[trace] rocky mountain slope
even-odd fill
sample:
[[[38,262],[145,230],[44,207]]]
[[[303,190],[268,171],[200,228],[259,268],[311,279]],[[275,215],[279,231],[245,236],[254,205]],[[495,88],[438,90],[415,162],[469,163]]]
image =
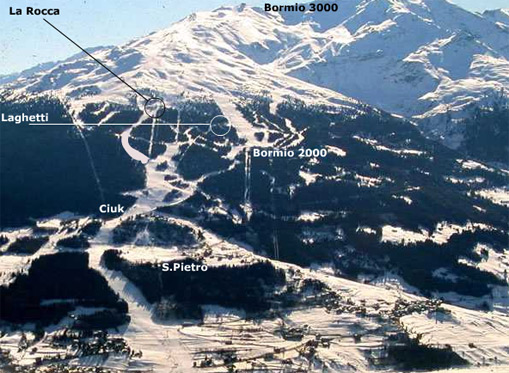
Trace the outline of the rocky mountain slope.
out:
[[[499,25],[500,26],[505,27],[509,27],[509,8],[505,9],[503,9],[489,10],[485,11],[483,14],[484,17],[493,21]]]

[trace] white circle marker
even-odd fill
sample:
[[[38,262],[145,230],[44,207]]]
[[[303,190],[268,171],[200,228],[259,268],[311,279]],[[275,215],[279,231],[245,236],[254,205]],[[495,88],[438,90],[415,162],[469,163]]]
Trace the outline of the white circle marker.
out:
[[[210,131],[216,135],[221,137],[226,135],[230,132],[231,128],[231,124],[228,118],[222,115],[218,115],[211,120],[210,125]]]
[[[144,110],[147,115],[152,118],[157,119],[163,116],[166,110],[166,107],[163,100],[161,98],[153,97],[146,101],[144,106]]]

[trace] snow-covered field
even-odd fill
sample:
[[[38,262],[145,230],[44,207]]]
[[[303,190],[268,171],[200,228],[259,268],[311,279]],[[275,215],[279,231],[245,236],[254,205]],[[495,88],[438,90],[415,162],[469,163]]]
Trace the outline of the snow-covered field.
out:
[[[419,242],[423,242],[427,240],[440,244],[446,243],[452,235],[467,231],[474,231],[478,229],[483,230],[489,230],[493,229],[485,224],[473,223],[469,223],[464,226],[443,222],[438,224],[433,232],[429,232],[423,229],[419,232],[412,231],[403,229],[404,228],[387,225],[382,228],[382,241],[385,242],[408,244]]]
[[[122,337],[133,351],[142,351],[142,356],[130,357],[120,354],[113,354],[106,360],[94,356],[69,359],[69,365],[106,367],[118,371],[189,372],[203,365],[203,370],[213,372],[228,371],[221,357],[229,350],[235,351],[237,369],[275,371],[282,367],[312,372],[354,370],[365,373],[376,369],[371,363],[383,356],[383,347],[388,335],[405,330],[412,336],[420,335],[421,341],[434,345],[449,346],[473,365],[505,365],[509,366],[509,347],[507,310],[484,312],[443,304],[441,313],[431,311],[427,306],[399,318],[399,326],[390,320],[397,304],[403,302],[407,307],[425,302],[424,298],[407,293],[400,287],[386,287],[382,284],[368,285],[340,278],[321,270],[307,269],[281,262],[270,260],[276,267],[284,270],[292,281],[313,279],[325,284],[340,300],[331,308],[321,301],[313,305],[287,310],[270,318],[247,319],[243,312],[210,306],[203,323],[186,324],[178,320],[160,320],[154,316],[155,306],[147,302],[138,288],[119,272],[107,270],[101,262],[102,253],[111,247],[111,232],[122,221],[130,217],[150,213],[161,204],[170,186],[155,166],[165,160],[170,164],[166,172],[175,172],[173,157],[179,148],[175,145],[167,148],[166,152],[147,164],[147,185],[145,191],[136,192],[137,203],[122,216],[104,223],[98,235],[91,241],[90,266],[100,272],[108,281],[108,285],[128,303],[131,321],[126,327],[110,332],[110,337]],[[173,222],[203,231],[203,243],[189,252],[176,248],[136,245],[117,246],[123,258],[132,262],[158,262],[179,259],[188,256],[200,256],[208,250],[205,261],[209,266],[246,264],[265,259],[253,253],[250,248],[227,240],[198,226],[193,220],[171,217]],[[0,339],[0,347],[9,351],[19,364],[26,365],[33,363],[37,357],[62,353],[47,343],[58,330],[58,325],[47,329],[46,337],[35,344],[37,352],[27,353],[17,349],[22,337],[19,331],[6,333]],[[443,222],[432,232],[410,233],[394,227],[384,227],[383,239],[393,241],[431,239],[436,242],[444,242],[455,232],[480,228],[475,224],[457,226]],[[498,254],[489,250],[489,255],[481,266],[500,275],[507,266],[507,254]],[[4,256],[0,262],[4,273],[18,271],[30,264],[24,257]],[[36,255],[42,255],[57,252],[56,241],[69,233],[57,233]],[[297,328],[301,336],[295,339],[284,339],[281,331]],[[39,225],[59,227],[61,218],[43,222]],[[10,238],[29,233],[25,230],[8,232]],[[242,137],[248,137],[252,135],[246,124],[246,129],[238,131]],[[300,219],[312,221],[318,217],[313,214],[304,214]],[[84,224],[87,219],[78,219],[75,224]],[[79,308],[75,313],[94,311]],[[235,113],[229,109],[228,115],[236,119]],[[189,194],[197,184],[189,184]],[[313,360],[308,358],[313,345]],[[61,326],[65,325],[68,320],[62,320]]]

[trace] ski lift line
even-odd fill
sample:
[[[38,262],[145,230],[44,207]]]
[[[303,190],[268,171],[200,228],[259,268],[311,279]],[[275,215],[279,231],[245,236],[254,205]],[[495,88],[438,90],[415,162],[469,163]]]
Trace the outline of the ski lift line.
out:
[[[43,18],[44,21],[63,36],[82,51],[86,54],[97,63],[107,70],[109,72],[120,81],[123,83],[138,95],[144,99],[147,103],[150,100],[147,98],[124,80],[105,65],[91,54],[79,45],[55,26],[47,20]]]

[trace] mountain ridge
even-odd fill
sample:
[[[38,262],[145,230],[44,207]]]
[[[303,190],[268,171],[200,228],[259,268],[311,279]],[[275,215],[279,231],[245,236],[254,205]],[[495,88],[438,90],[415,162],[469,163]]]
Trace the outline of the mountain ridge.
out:
[[[496,95],[509,99],[509,30],[499,21],[500,15],[507,15],[504,10],[474,14],[444,0],[345,0],[336,2],[340,8],[337,13],[266,12],[262,9],[245,5],[221,7],[213,11],[195,13],[164,29],[113,48],[102,49],[95,55],[139,89],[153,87],[151,92],[173,102],[180,95],[224,95],[236,97],[243,92],[270,92],[277,101],[285,97],[293,97],[316,103],[351,106],[361,102],[423,124],[422,128],[440,138],[449,136],[441,129],[445,120],[457,121],[468,115],[467,108],[473,104],[490,105]],[[65,61],[28,77],[23,75],[4,86],[15,94],[52,92],[71,104],[78,113],[90,102],[105,100],[127,104],[133,101],[122,85],[86,57]],[[462,138],[461,130],[457,130],[453,137],[461,140],[445,141],[449,146],[458,147]],[[92,86],[95,95],[81,95],[83,91],[90,92]]]

